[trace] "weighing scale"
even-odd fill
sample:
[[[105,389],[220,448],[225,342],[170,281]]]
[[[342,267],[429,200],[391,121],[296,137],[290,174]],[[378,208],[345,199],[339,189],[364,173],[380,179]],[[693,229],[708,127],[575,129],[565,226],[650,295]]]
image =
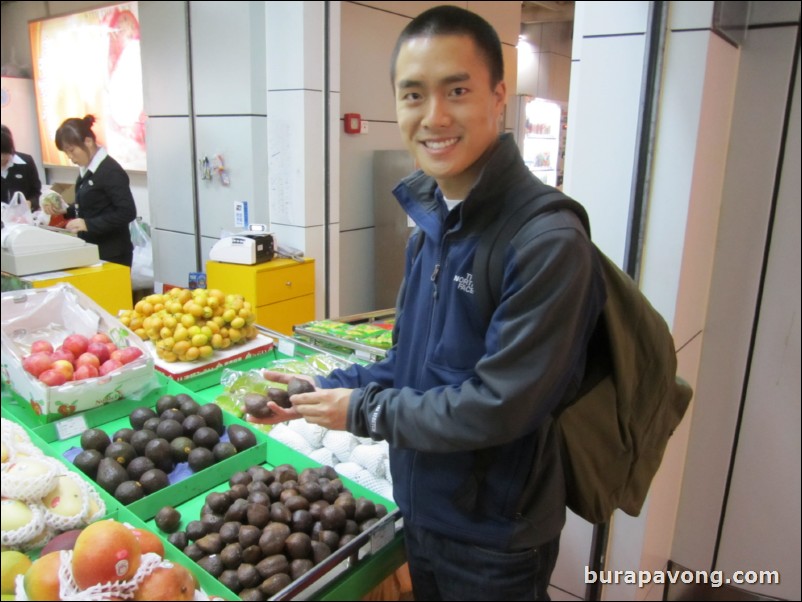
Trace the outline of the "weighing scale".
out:
[[[275,254],[275,241],[273,235],[267,232],[265,226],[255,224],[250,226],[248,231],[224,237],[217,241],[210,251],[209,258],[214,261],[225,263],[231,263],[247,265],[254,265],[272,260]]]

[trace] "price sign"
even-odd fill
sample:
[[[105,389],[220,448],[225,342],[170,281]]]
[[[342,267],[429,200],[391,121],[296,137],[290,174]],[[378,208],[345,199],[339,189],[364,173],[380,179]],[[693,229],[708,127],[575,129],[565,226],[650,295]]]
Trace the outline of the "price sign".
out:
[[[290,357],[294,357],[295,353],[295,344],[289,339],[281,338],[278,343],[278,348],[279,352]]]
[[[69,418],[63,419],[55,423],[56,428],[59,440],[66,440],[82,433],[89,428],[84,417],[85,416],[78,415]]]

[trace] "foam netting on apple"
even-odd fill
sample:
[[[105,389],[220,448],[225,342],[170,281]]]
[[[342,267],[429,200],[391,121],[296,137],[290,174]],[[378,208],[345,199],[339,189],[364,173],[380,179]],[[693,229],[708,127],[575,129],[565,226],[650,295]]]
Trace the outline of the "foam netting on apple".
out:
[[[42,547],[51,539],[60,532],[85,526],[105,515],[106,510],[104,502],[95,489],[78,475],[70,471],[60,462],[47,456],[33,444],[25,431],[13,422],[3,418],[0,433],[2,444],[2,482],[2,545],[23,551]],[[77,501],[69,506],[60,506],[59,501],[71,498]]]
[[[159,567],[171,568],[173,563],[152,552],[142,554],[140,565],[136,573],[130,580],[110,582],[95,585],[83,590],[78,587],[73,576],[72,565],[73,550],[60,550],[60,564],[58,573],[59,583],[59,599],[63,601],[95,601],[117,599],[132,599],[136,594],[137,590],[147,577]],[[29,600],[24,587],[24,575],[18,575],[15,582],[15,596],[18,601]],[[202,591],[195,589],[194,600],[211,600],[209,596]]]

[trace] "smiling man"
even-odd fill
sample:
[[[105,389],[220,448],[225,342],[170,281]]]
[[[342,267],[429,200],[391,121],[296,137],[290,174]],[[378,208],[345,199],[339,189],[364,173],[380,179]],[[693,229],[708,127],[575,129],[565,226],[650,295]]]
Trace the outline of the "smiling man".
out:
[[[389,441],[394,497],[404,516],[405,542],[416,600],[545,600],[565,518],[565,488],[559,446],[550,413],[565,399],[572,399],[584,372],[587,344],[604,302],[604,287],[596,256],[578,216],[570,211],[550,211],[526,222],[504,251],[505,267],[499,304],[487,318],[476,301],[473,260],[480,236],[498,217],[502,206],[532,200],[546,188],[528,171],[511,136],[498,134],[506,97],[501,46],[494,28],[476,14],[454,6],[440,6],[422,13],[403,30],[392,57],[391,73],[400,132],[420,169],[402,181],[393,193],[417,226],[407,247],[405,277],[398,299],[394,345],[384,360],[368,367],[355,365],[318,379],[316,392],[292,396],[290,411],[271,404],[276,421],[301,417],[316,424]],[[288,383],[290,376],[266,371],[266,378]]]
[[[491,71],[482,52],[472,37],[465,35],[443,35],[411,38],[398,48],[394,72],[397,116],[403,140],[423,171],[436,179],[444,196],[450,199],[464,199],[477,178],[488,152],[498,141],[499,125],[506,101],[506,87],[500,73]]]

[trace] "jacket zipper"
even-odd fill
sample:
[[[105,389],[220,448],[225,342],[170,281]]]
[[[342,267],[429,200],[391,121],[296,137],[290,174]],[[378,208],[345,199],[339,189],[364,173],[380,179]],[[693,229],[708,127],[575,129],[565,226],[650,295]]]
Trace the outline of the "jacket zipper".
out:
[[[430,279],[433,284],[433,296],[434,300],[437,300],[438,296],[437,281],[440,270],[440,265],[439,263],[434,266],[434,269]]]
[[[427,359],[430,355],[430,350],[432,326],[436,315],[436,304],[439,296],[438,285],[438,279],[441,269],[441,265],[443,261],[443,250],[446,242],[442,240],[439,246],[438,254],[439,258],[438,263],[435,264],[433,271],[430,277],[430,281],[432,284],[432,298],[431,309],[429,315],[428,325],[424,345],[425,352]]]

